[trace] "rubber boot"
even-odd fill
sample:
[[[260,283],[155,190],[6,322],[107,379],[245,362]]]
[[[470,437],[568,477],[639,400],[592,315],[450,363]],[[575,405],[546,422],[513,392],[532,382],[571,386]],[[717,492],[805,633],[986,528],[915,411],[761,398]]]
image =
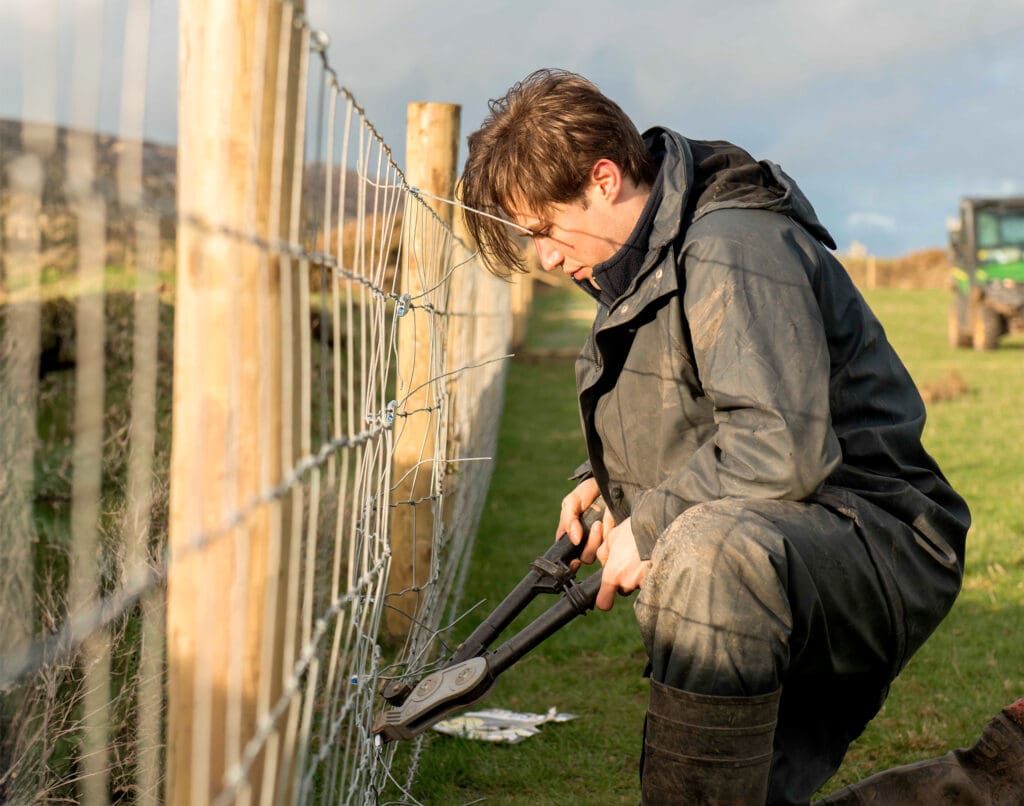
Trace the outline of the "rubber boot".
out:
[[[824,799],[816,802],[815,806],[929,806],[937,804],[952,806],[1021,806],[1024,802],[1024,698],[1005,709],[986,725],[980,737],[974,745],[966,749],[957,749],[943,756],[884,771],[836,792]]]
[[[753,697],[724,697],[694,694],[670,687],[652,680],[649,707],[646,721],[641,769],[642,805],[647,806],[678,806],[682,804],[716,804],[720,806],[761,806],[765,802],[780,691]]]

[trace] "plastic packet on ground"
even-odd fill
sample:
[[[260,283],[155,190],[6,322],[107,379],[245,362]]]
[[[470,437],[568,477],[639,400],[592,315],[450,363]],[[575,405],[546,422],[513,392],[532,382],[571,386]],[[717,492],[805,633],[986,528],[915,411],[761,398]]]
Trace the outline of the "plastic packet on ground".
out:
[[[553,706],[544,714],[516,712],[502,709],[491,709],[469,712],[440,722],[433,726],[433,730],[449,735],[483,741],[499,743],[517,743],[540,732],[539,726],[547,722],[564,722],[578,717],[574,714],[558,712]]]

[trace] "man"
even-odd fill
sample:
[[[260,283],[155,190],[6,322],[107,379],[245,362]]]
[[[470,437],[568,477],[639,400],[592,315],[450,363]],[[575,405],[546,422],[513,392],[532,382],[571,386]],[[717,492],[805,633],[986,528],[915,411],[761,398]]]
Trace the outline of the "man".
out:
[[[577,362],[577,387],[589,461],[578,473],[579,486],[563,500],[558,530],[586,543],[582,561],[604,563],[599,609],[639,587],[635,611],[649,659],[651,683],[641,774],[644,803],[805,803],[838,767],[848,746],[880,708],[890,683],[951,607],[961,585],[969,511],[920,444],[925,412],[920,396],[873,314],[829,250],[835,245],[799,188],[780,168],[727,143],[694,141],[659,127],[640,135],[623,111],[588,81],[571,73],[542,69],[511,88],[472,136],[461,186],[466,206],[509,219],[469,215],[468,226],[493,271],[522,264],[514,228],[530,233],[544,269],[564,272],[599,303],[592,332]],[[600,496],[607,505],[606,518],[584,537],[578,515]]]

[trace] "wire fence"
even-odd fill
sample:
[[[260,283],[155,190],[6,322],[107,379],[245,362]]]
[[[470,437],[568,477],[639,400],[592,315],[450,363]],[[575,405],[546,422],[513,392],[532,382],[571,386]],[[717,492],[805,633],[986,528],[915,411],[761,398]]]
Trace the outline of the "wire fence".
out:
[[[70,23],[74,54],[64,76],[38,54],[53,54],[62,32],[56,18],[33,27],[35,61],[26,57],[23,118],[0,122],[0,630],[0,802],[414,803],[419,746],[376,745],[370,730],[383,681],[422,675],[445,652],[445,635],[464,609],[460,594],[492,466],[511,328],[508,286],[484,272],[460,235],[459,217],[395,164],[390,150],[333,68],[325,42],[294,2],[265,2],[243,27],[226,4],[183,2],[178,149],[144,140],[152,7],[134,0],[117,6],[123,68],[113,89],[101,55],[110,31],[98,14],[77,14]],[[117,133],[98,135],[101,92],[120,97]],[[70,97],[69,126],[36,114]]]

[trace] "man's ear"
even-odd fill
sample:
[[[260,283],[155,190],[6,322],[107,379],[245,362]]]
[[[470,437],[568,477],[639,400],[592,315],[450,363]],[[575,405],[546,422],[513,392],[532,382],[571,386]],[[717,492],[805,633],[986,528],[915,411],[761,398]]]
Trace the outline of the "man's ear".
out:
[[[610,204],[617,200],[622,190],[623,176],[621,168],[614,162],[605,157],[596,161],[592,167],[590,176],[592,192],[595,198],[600,199]]]

